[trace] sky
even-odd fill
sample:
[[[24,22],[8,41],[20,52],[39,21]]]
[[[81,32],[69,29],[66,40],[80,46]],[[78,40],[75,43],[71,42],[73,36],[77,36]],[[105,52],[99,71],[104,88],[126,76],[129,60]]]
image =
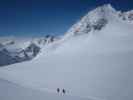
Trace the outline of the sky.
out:
[[[125,11],[133,9],[133,0],[0,0],[0,36],[40,36],[49,34],[54,35],[59,35],[63,34],[76,22],[89,11],[97,7],[98,6],[102,6],[100,5],[111,3],[116,9]]]

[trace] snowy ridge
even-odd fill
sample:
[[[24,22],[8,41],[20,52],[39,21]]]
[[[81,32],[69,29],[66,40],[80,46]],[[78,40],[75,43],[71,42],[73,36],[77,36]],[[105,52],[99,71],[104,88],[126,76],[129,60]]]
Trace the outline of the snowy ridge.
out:
[[[130,23],[133,23],[133,10],[125,12],[119,12],[120,19],[121,18],[123,18],[121,19]]]
[[[94,30],[99,30],[106,24],[107,24],[107,23],[110,19],[110,17],[115,15],[116,13],[115,9],[111,7],[113,6],[110,5],[106,5],[99,7],[91,11],[86,15],[77,23],[72,26],[72,28],[70,28],[66,34],[67,36],[65,37],[69,37],[70,34],[70,36],[72,35],[84,34],[82,33],[87,34],[93,31]],[[99,27],[99,29],[95,29],[94,26],[98,25],[98,23],[101,23],[103,26]]]
[[[0,66],[11,65],[9,64],[19,63],[21,62],[30,60],[37,56],[41,49],[42,48],[47,45],[48,45],[57,40],[59,40],[55,37],[51,36],[46,36],[42,38],[33,38],[35,39],[27,38],[18,38],[20,39],[14,38],[9,38],[9,40],[6,36],[6,38],[1,38],[0,45]]]
[[[111,21],[116,19],[117,20],[122,19],[122,21],[125,21],[131,23],[133,22],[133,11],[125,12],[116,11],[110,4],[106,4],[108,5],[104,5],[97,8],[91,11],[86,15],[78,22],[71,27],[66,33],[66,34],[65,38],[79,35],[86,34],[93,34],[95,30],[96,31],[100,31],[103,27],[105,27],[107,23],[111,22]]]

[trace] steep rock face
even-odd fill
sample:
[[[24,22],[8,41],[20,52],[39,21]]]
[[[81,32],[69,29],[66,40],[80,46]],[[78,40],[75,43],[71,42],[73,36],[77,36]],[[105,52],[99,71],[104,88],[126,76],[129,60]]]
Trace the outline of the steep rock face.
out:
[[[26,56],[30,58],[31,57],[32,58],[36,56],[39,52],[40,51],[40,47],[33,43],[32,43],[24,50],[25,56]]]
[[[16,61],[18,60],[14,58],[16,57],[12,57],[9,52],[5,49],[2,49],[0,52],[0,66],[7,65],[14,63],[18,62]]]

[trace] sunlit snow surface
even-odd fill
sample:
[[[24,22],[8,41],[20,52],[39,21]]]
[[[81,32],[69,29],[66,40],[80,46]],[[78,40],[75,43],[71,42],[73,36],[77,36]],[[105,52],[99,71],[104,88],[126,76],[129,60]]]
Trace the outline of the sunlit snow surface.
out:
[[[80,97],[76,96],[64,95],[60,93],[61,94],[48,92],[44,92],[37,90],[36,90],[29,88],[23,87],[18,85],[5,80],[0,79],[0,89],[4,91],[0,91],[0,100],[94,100],[96,99],[92,99]]]
[[[115,18],[110,20],[109,20],[108,24],[100,31],[94,31],[88,35],[86,34],[68,38],[57,42],[52,44],[47,47],[43,48],[40,54],[36,58],[31,61],[0,68],[0,78],[7,80],[25,87],[29,87],[35,89],[43,91],[56,92],[56,88],[65,88],[67,92],[66,95],[74,95],[84,97],[92,97],[105,100],[133,100],[133,85],[132,87],[133,81],[133,28],[133,24],[122,21]],[[48,53],[45,52],[48,51]]]

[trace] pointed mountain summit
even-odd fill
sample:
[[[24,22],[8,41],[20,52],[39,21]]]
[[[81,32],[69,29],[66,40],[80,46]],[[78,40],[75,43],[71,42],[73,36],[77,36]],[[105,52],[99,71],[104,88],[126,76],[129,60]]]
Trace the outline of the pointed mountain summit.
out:
[[[109,23],[113,21],[120,21],[118,20],[129,22],[133,22],[133,11],[124,12],[118,11],[109,4],[105,4],[105,5],[98,7],[97,8],[93,10],[88,12],[82,19],[75,24],[66,32],[66,36],[65,37],[77,36],[78,35],[85,34],[89,34],[95,31],[99,31],[103,28]]]

